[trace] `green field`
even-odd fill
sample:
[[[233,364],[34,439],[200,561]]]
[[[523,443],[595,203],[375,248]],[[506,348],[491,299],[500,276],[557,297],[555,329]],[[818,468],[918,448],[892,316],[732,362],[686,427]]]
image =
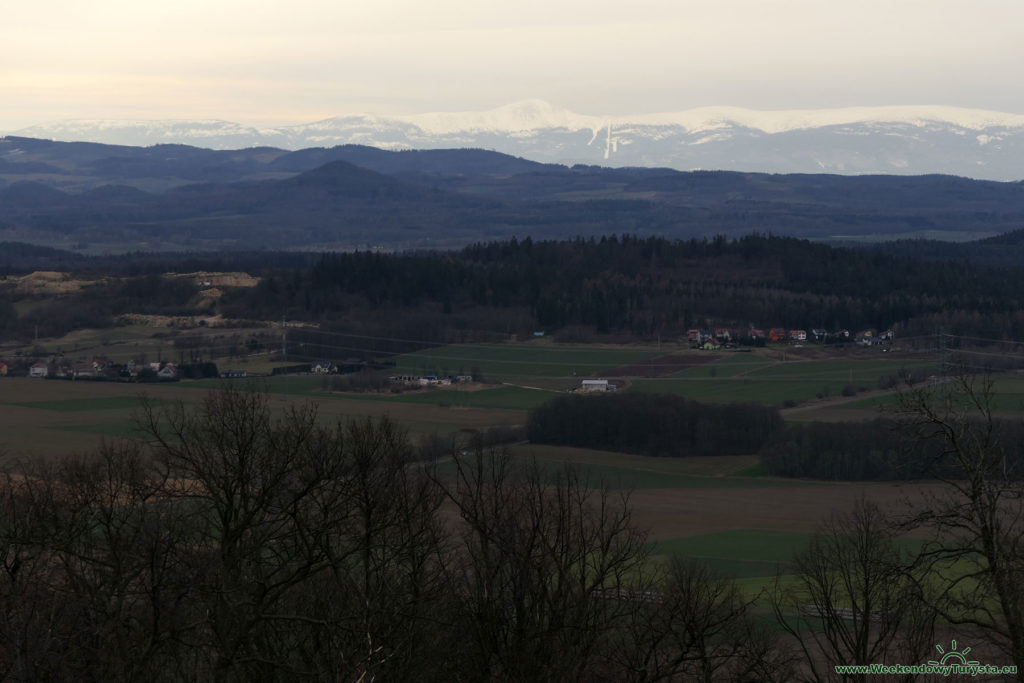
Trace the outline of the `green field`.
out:
[[[991,405],[995,411],[1005,413],[1024,413],[1024,378],[1016,376],[995,377],[992,388]],[[881,396],[876,396],[847,402],[841,405],[824,407],[819,411],[824,415],[834,412],[844,412],[855,410],[878,415],[893,414],[900,410],[903,399],[898,391]],[[921,385],[919,388],[941,394],[944,385]]]
[[[462,344],[435,348],[397,357],[396,374],[443,375],[468,374],[474,367],[487,378],[493,379],[562,377],[573,376],[592,376],[617,367],[663,355],[661,351],[642,349],[541,345],[484,345]]]
[[[936,367],[934,361],[926,360],[890,360],[817,360],[780,362],[758,368],[749,373],[750,377],[760,379],[772,379],[792,381],[807,380],[823,380],[867,385],[873,388],[878,379],[883,376],[896,374],[903,370],[932,370]]]
[[[775,531],[731,530],[658,542],[654,547],[656,554],[680,556],[705,559],[717,559],[751,561],[770,563],[789,562],[795,553],[806,545],[812,537],[812,534]]]
[[[782,405],[788,401],[799,403],[813,399],[819,395],[835,397],[840,395],[845,383],[825,380],[787,381],[754,379],[744,376],[737,378],[694,379],[678,379],[668,380],[654,379],[634,380],[628,390],[680,395],[692,400],[714,403],[758,403],[766,405]]]
[[[464,391],[452,389],[435,389],[422,392],[404,392],[396,395],[378,396],[379,400],[395,402],[438,405],[448,407],[479,408],[496,408],[520,410],[529,410],[557,396],[560,392],[524,388],[513,386],[502,386],[494,388],[475,391]],[[362,398],[364,395],[354,395]]]
[[[79,432],[87,434],[116,437],[137,437],[141,435],[140,429],[136,423],[131,421],[118,421],[114,422],[101,422],[79,425],[69,425],[49,427],[51,429],[55,429],[64,431]]]
[[[671,375],[673,377],[699,379],[727,378],[750,373],[773,363],[774,361],[754,353],[732,353],[712,362],[695,366]]]
[[[768,405],[784,405],[790,402],[797,404],[816,399],[841,397],[844,388],[851,384],[874,389],[881,377],[896,374],[902,369],[930,369],[934,364],[930,361],[852,360],[848,361],[822,360],[772,362],[762,358],[730,356],[713,363],[689,369],[669,379],[643,379],[633,380],[628,390],[680,395],[693,400],[717,403],[753,402]],[[712,376],[712,370],[717,367],[722,371]]]

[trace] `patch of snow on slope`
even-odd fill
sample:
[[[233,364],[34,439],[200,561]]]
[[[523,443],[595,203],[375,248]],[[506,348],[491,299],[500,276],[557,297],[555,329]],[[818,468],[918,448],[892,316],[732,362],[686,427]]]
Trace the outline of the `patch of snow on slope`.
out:
[[[882,107],[859,107],[813,110],[755,110],[737,107],[703,107],[678,112],[621,117],[635,123],[647,125],[679,125],[691,132],[709,131],[732,125],[738,125],[771,133],[776,133],[830,126],[869,123],[905,123],[916,126],[924,126],[936,122],[947,123],[974,130],[997,126],[1019,128],[1024,126],[1024,115],[1011,114],[986,110],[941,106],[886,106]]]
[[[415,125],[427,134],[442,135],[466,131],[511,132],[553,128],[564,128],[571,131],[588,130],[595,133],[607,124],[607,120],[601,117],[581,115],[540,100],[525,100],[486,111],[450,112],[441,112],[394,117],[398,120]]]

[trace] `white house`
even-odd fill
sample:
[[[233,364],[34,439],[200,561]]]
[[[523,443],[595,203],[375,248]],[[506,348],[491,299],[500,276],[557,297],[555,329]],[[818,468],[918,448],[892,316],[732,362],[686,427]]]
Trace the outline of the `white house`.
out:
[[[47,363],[40,362],[33,364],[30,368],[29,373],[30,377],[47,377],[49,374],[49,368]]]

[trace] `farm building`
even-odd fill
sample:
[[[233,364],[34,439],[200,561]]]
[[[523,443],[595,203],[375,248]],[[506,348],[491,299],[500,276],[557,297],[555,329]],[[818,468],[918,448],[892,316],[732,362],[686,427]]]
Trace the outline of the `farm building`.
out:
[[[581,387],[580,386],[581,391],[589,393],[608,392],[615,391],[617,387],[609,382],[608,380],[582,380]]]

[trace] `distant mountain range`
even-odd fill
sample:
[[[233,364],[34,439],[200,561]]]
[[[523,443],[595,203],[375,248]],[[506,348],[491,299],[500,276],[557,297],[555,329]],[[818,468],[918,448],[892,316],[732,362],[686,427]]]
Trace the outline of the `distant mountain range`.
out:
[[[1024,182],[996,182],[941,175],[926,176],[798,174],[794,175],[545,164],[481,149],[390,151],[355,145],[289,151],[267,147],[223,151],[171,144],[141,147],[0,137],[0,240],[64,247],[85,253],[215,249],[436,249],[506,238],[560,239],[620,234],[685,238],[760,232],[822,240],[872,242],[906,238],[928,238],[958,241],[992,236],[1024,227]]]
[[[11,131],[9,135],[65,141],[87,141],[123,145],[183,144],[221,150],[268,146],[287,150],[355,144],[390,150],[472,148],[492,150],[535,161],[570,165],[579,164],[788,173],[887,174],[948,174],[990,180],[1018,180],[1024,178],[1024,115],[941,106],[870,107],[820,110],[760,111],[730,107],[710,107],[671,113],[607,117],[578,114],[542,101],[529,100],[486,111],[423,114],[406,116],[348,115],[302,125],[259,129],[224,121],[67,121]]]

